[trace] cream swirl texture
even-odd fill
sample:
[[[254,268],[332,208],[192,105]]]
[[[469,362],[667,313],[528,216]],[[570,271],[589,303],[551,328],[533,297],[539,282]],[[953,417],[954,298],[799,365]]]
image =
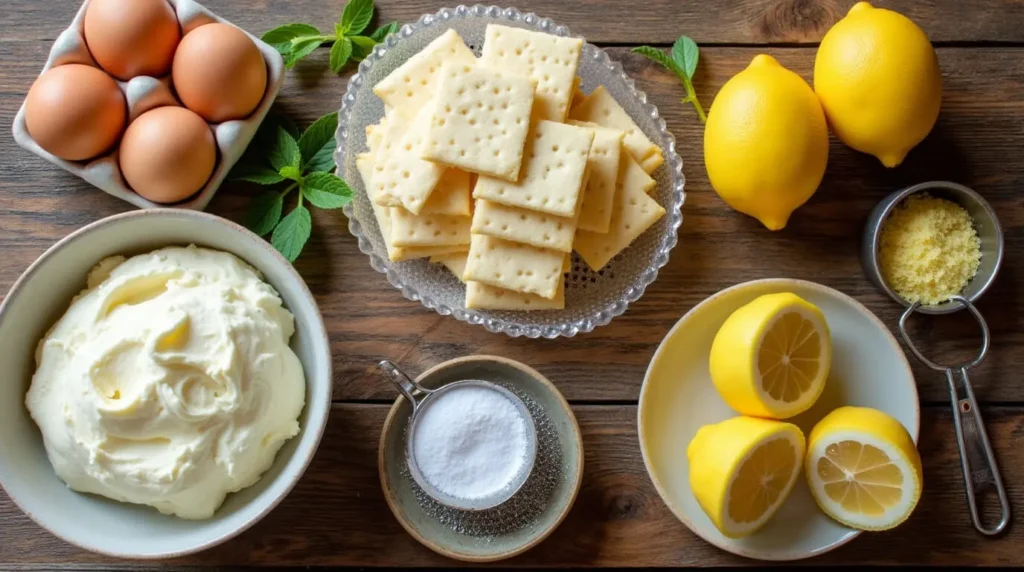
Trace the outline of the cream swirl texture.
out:
[[[192,246],[165,248],[131,258],[113,257],[100,262],[89,275],[87,286],[39,344],[36,353],[37,368],[26,397],[26,406],[42,433],[48,457],[58,476],[73,490],[101,495],[123,502],[151,505],[164,513],[190,519],[210,518],[229,494],[254,484],[273,462],[283,444],[299,432],[298,418],[306,401],[303,367],[288,343],[295,331],[294,319],[275,290],[251,267],[231,254]]]

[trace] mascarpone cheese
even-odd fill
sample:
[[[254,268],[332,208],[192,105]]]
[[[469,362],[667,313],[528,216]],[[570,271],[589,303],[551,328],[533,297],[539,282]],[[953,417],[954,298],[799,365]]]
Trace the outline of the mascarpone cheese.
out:
[[[37,367],[25,403],[41,431],[49,458],[57,474],[73,490],[101,495],[123,502],[151,505],[164,513],[190,519],[210,518],[228,494],[254,484],[273,462],[280,447],[299,432],[298,419],[306,399],[303,367],[288,343],[295,330],[294,319],[275,290],[252,268],[232,254],[194,247],[171,247],[126,259],[117,256],[101,261],[89,274],[87,288],[73,300],[69,308],[39,344],[36,354]]]

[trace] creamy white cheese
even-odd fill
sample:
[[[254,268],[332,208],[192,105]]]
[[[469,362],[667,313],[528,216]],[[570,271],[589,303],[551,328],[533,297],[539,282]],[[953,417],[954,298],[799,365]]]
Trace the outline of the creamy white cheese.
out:
[[[39,344],[36,354],[37,368],[25,401],[29,412],[41,430],[48,456],[58,476],[74,490],[102,495],[119,501],[150,505],[165,513],[189,519],[210,518],[228,494],[254,484],[272,463],[282,444],[299,432],[298,419],[306,399],[303,367],[288,343],[294,332],[294,319],[274,289],[252,268],[232,254],[195,247],[171,247],[126,259],[117,256],[100,262],[89,274],[87,288],[73,300],[69,308]]]

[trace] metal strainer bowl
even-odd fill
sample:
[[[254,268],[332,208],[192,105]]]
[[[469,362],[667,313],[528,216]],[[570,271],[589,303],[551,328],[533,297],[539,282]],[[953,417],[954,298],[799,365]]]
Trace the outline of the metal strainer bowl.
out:
[[[511,499],[523,486],[531,475],[537,456],[537,431],[531,414],[525,403],[512,392],[496,384],[487,381],[470,379],[451,382],[435,389],[425,388],[409,377],[390,361],[384,360],[378,364],[398,390],[411,403],[413,411],[406,438],[406,445],[409,471],[417,485],[432,498],[443,505],[466,511],[479,511],[496,507]],[[508,400],[519,413],[525,425],[526,446],[522,467],[507,485],[489,496],[476,498],[463,498],[445,493],[423,476],[415,455],[414,439],[424,412],[444,394],[463,387],[477,387],[496,392]]]
[[[355,164],[357,154],[367,151],[365,127],[378,122],[384,113],[384,106],[371,87],[448,29],[455,29],[473,51],[479,55],[487,24],[492,23],[529,28],[560,36],[570,36],[569,30],[535,14],[524,14],[516,9],[477,5],[443,9],[406,25],[375,48],[351,79],[340,109],[335,157],[339,174],[355,192],[354,201],[343,209],[349,220],[349,230],[358,240],[360,249],[370,257],[371,265],[406,297],[440,313],[511,336],[555,338],[591,331],[625,312],[629,304],[638,299],[657,276],[677,242],[677,232],[682,220],[681,208],[685,197],[681,158],[676,154],[675,141],[656,109],[617,63],[599,48],[585,43],[578,71],[582,92],[589,93],[602,84],[651,140],[662,149],[666,162],[652,174],[658,185],[651,195],[666,209],[666,215],[598,273],[593,271],[576,255],[566,280],[565,309],[534,312],[465,310],[465,287],[442,266],[420,259],[402,262],[389,261],[376,218]]]

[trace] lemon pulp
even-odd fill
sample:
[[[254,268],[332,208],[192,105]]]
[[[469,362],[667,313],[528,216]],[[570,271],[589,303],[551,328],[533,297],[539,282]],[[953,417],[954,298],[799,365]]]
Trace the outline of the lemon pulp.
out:
[[[751,523],[757,521],[782,499],[787,490],[798,454],[794,446],[786,439],[775,439],[761,445],[739,469],[731,487],[728,508],[730,518],[737,523]]]
[[[824,487],[825,494],[847,511],[873,516],[880,516],[901,501],[904,478],[902,472],[883,451],[876,447],[850,440],[828,445],[824,456],[817,461],[816,471]]]
[[[821,368],[821,338],[812,322],[796,312],[787,312],[779,317],[762,341],[758,354],[758,369],[761,376],[761,388],[775,400],[790,403],[795,402],[811,390]]]

